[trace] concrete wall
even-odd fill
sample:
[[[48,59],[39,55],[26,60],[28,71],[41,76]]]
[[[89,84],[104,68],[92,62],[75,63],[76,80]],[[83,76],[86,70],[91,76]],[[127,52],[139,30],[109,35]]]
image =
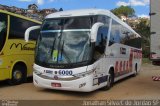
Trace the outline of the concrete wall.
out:
[[[156,53],[160,56],[160,0],[150,0],[151,5],[151,9],[150,13],[157,13],[155,15],[151,15],[151,27],[150,31],[153,32],[157,32],[155,34],[151,34],[151,52],[155,52]]]

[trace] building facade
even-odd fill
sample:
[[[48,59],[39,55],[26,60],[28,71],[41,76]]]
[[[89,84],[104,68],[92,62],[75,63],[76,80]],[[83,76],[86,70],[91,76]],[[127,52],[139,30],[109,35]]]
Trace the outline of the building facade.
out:
[[[151,57],[150,57],[153,61],[154,62],[160,64],[160,0],[150,0],[150,6],[151,4],[150,8],[151,6],[150,10],[150,14],[151,26],[150,30],[151,34],[150,36],[151,40],[150,47]]]

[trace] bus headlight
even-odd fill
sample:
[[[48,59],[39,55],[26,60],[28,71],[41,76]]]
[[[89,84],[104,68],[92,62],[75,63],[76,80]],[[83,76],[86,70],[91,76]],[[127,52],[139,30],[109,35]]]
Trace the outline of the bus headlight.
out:
[[[79,73],[72,76],[76,77],[84,77],[89,75],[93,73],[94,71],[95,70],[91,70],[89,71],[85,71],[87,72]]]
[[[37,75],[41,75],[43,73],[35,69],[33,69],[33,72]]]

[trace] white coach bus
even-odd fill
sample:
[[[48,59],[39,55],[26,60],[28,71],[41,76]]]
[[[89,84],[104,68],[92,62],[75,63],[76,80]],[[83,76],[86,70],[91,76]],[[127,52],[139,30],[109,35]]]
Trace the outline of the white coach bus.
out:
[[[41,27],[39,26],[30,27],[30,28],[26,30],[25,36],[25,40],[28,41],[30,31],[39,28],[41,28],[40,36],[39,36],[36,47],[34,70],[33,75],[34,85],[39,87],[52,89],[63,90],[76,91],[89,92],[97,89],[102,88],[108,89],[112,87],[114,82],[131,75],[136,75],[141,67],[142,54],[141,43],[141,37],[133,29],[123,22],[109,11],[105,10],[97,9],[85,9],[87,10],[82,10],[64,11],[51,14],[46,17]]]

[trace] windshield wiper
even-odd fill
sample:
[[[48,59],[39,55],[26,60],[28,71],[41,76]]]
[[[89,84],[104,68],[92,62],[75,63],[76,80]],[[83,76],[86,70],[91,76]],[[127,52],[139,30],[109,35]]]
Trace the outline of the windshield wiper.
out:
[[[69,64],[70,63],[71,63],[70,59],[64,51],[63,47],[64,49],[64,39],[63,42],[61,50],[61,58],[63,53],[64,55],[64,56]]]
[[[56,40],[56,37],[53,42],[52,48],[51,51],[51,58],[53,53],[53,52]]]

